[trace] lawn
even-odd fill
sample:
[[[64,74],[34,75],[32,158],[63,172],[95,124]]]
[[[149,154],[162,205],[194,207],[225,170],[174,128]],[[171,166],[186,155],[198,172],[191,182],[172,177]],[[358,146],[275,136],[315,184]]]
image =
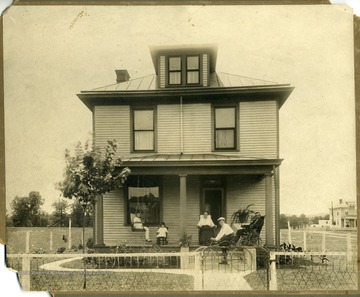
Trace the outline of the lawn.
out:
[[[30,231],[29,249],[31,254],[41,249],[48,253],[54,253],[60,248],[68,248],[69,241],[69,230],[65,227],[62,228],[58,227],[6,227],[6,252],[12,254],[21,253],[25,253],[26,245],[26,232]],[[82,228],[74,227],[72,230],[72,239],[71,246],[78,247],[82,240]],[[85,243],[89,237],[93,236],[93,228],[85,228]],[[50,233],[52,233],[52,249],[50,252]]]
[[[87,272],[86,283],[86,290],[89,291],[191,291],[194,287],[194,281],[193,276],[182,274],[177,274],[150,272],[116,272],[100,271],[98,272]],[[45,271],[39,271],[31,274],[31,290],[40,291],[48,290],[52,292],[61,291],[83,291],[84,277],[83,272]]]

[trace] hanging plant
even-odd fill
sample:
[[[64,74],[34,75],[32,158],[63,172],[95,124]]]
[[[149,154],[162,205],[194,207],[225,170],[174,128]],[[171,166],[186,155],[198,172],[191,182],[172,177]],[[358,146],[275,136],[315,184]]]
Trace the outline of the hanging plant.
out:
[[[232,214],[231,219],[231,224],[238,223],[243,223],[247,222],[248,218],[251,213],[255,213],[249,208],[254,204],[248,204],[244,209],[240,208]]]

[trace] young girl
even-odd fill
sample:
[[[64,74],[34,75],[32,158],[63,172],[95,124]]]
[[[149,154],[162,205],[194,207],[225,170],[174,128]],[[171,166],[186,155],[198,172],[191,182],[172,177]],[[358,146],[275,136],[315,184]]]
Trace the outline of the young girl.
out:
[[[167,240],[168,228],[166,226],[165,222],[162,222],[160,226],[157,231],[157,244],[159,245],[163,244],[167,244]]]

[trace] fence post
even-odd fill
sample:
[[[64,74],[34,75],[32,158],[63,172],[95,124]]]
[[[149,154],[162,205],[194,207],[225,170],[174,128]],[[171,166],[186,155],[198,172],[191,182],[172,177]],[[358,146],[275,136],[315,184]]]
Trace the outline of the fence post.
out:
[[[303,236],[303,242],[304,240],[303,246],[303,250],[306,251],[307,249],[307,233],[308,232],[304,231]]]
[[[322,233],[322,252],[325,252],[326,248],[326,233]]]
[[[71,229],[71,216],[69,219],[69,228],[68,233],[69,231],[68,238],[68,249],[70,250],[72,246],[72,242]]]
[[[31,276],[30,265],[30,257],[26,256],[28,255],[23,255],[22,260],[22,267],[21,276],[22,274],[21,281],[21,286],[23,290],[30,291],[30,280]]]
[[[349,232],[347,235],[347,261],[351,261],[352,259],[352,254],[351,239],[351,235]]]
[[[196,252],[194,255],[194,290],[202,290],[204,289],[202,277],[203,277],[202,272],[200,252]]]
[[[25,253],[29,253],[30,249],[30,230],[27,230],[26,233],[26,246]]]
[[[49,251],[52,251],[53,249],[53,234],[51,230],[50,232],[50,236],[49,247]]]
[[[276,265],[276,255],[272,252],[270,252],[270,266],[269,264],[270,272],[269,289],[270,290],[277,290],[277,282]]]

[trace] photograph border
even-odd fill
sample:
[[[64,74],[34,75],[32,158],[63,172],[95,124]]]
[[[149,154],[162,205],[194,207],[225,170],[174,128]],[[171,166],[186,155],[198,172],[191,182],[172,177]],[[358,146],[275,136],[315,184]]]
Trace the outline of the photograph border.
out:
[[[183,1],[177,0],[153,1],[143,0],[145,1],[99,1],[101,0],[93,1],[45,1],[23,1],[19,0],[13,2],[12,6],[24,6],[29,5],[34,6],[55,5],[71,5],[88,6],[86,5],[98,6],[96,5],[136,6],[153,5],[151,6],[174,5],[273,5],[320,5],[327,4],[331,5],[330,1],[320,0],[295,0],[291,1],[287,0],[251,1],[240,0],[236,1],[205,1],[187,0]],[[0,97],[0,174],[0,243],[6,244],[6,228],[5,224],[6,204],[5,177],[6,179],[5,156],[5,130],[4,115],[5,111],[4,106],[4,75],[3,36],[2,34],[0,41],[1,66]],[[164,292],[131,292],[131,295],[142,296],[154,295],[171,296],[182,296],[185,294],[195,294],[202,297],[211,294],[225,296],[231,296],[235,294],[254,296],[261,296],[269,294],[276,296],[292,295],[311,296],[317,296],[323,294],[335,296],[341,296],[345,294],[359,294],[360,288],[356,291],[323,291],[307,293],[289,291],[258,291],[254,292],[244,291],[235,291],[231,293],[227,291],[201,292],[178,292],[174,293]],[[356,118],[356,147],[360,148],[360,74],[359,66],[360,62],[360,38],[354,38],[355,90],[355,111],[354,115]],[[119,296],[128,295],[129,292],[87,292],[55,292],[54,296]],[[357,213],[357,217],[360,218],[360,191],[360,149],[356,150],[356,163]],[[360,246],[357,244],[358,283],[360,283]],[[360,17],[354,16],[354,26],[360,30]],[[3,19],[1,15],[1,29],[3,35]],[[360,232],[359,226],[357,229],[357,238],[359,238]],[[354,37],[356,33],[354,29]]]

